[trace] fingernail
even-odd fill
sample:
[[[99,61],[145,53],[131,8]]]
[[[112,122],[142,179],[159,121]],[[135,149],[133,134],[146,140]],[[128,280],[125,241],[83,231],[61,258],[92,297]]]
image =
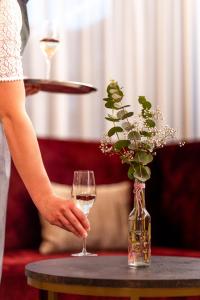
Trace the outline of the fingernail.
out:
[[[87,238],[88,235],[86,231],[83,235],[84,238]]]

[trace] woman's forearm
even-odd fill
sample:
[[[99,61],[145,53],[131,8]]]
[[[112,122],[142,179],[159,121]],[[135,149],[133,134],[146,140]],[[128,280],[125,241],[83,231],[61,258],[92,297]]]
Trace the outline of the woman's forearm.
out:
[[[28,116],[25,111],[23,111],[13,116],[8,116],[3,119],[3,126],[5,134],[6,135],[13,161],[29,193],[37,207],[42,205],[42,202],[52,194],[52,190],[50,182],[45,170],[42,160],[36,136],[33,128]]]
[[[51,184],[44,167],[39,148],[36,136],[29,118],[24,110],[11,117],[7,116],[2,119],[2,122],[5,133],[13,160],[18,171],[33,201],[43,216],[52,224],[68,230],[79,236],[86,237],[89,226],[88,220],[80,210],[76,207],[72,201],[64,201],[55,195],[52,190]]]

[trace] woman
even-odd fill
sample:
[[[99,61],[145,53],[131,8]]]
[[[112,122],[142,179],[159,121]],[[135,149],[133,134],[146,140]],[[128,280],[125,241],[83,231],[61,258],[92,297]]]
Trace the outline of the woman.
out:
[[[51,185],[42,161],[36,136],[31,123],[25,110],[25,92],[23,80],[23,73],[20,52],[25,40],[27,24],[26,23],[26,0],[0,0],[0,275],[1,273],[4,239],[5,222],[6,204],[10,171],[10,153],[17,169],[33,201],[40,212],[50,223],[58,226],[72,232],[76,235],[82,237],[86,237],[89,226],[88,220],[80,210],[74,205],[72,201],[64,201],[53,193]],[[22,24],[24,26],[21,37]]]

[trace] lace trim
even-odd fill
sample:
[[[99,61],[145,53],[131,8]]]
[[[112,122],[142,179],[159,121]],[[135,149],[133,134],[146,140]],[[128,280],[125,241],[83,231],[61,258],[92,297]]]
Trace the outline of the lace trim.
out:
[[[22,25],[22,20],[21,11],[17,0],[0,0],[0,81],[4,81],[6,80],[10,81],[15,80],[19,80],[23,78],[23,72],[21,56],[20,54],[21,50],[21,34],[20,36]]]
[[[21,77],[21,78],[17,76],[18,77],[11,77],[7,78],[9,77],[2,78],[4,77],[0,77],[0,82],[11,81],[17,81],[24,80],[24,77]]]

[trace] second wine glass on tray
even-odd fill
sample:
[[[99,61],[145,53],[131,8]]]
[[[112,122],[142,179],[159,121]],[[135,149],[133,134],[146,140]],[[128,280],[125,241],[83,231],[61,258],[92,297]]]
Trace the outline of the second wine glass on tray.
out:
[[[72,187],[72,197],[74,200],[77,207],[87,216],[88,216],[89,212],[93,205],[96,198],[96,192],[95,179],[94,172],[89,170],[83,170],[79,171],[74,171],[74,175]],[[72,256],[96,256],[97,254],[87,252],[86,247],[86,238],[84,238],[83,241],[83,247],[81,252],[79,253],[72,254]]]
[[[42,34],[40,40],[40,47],[45,57],[46,61],[46,69],[47,67],[46,74],[46,79],[50,79],[51,63],[52,58],[55,54],[59,46],[60,42],[59,32],[58,25],[56,22],[46,20],[43,25],[42,30]]]

